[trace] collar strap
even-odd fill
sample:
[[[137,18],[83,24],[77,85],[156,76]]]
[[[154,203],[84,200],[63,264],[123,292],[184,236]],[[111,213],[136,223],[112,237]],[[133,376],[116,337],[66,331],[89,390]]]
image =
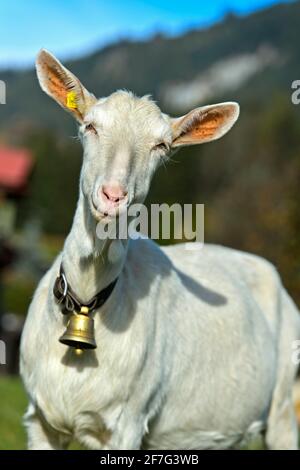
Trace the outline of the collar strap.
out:
[[[53,289],[53,293],[58,303],[62,308],[62,313],[65,314],[72,312],[80,312],[82,307],[87,307],[89,310],[91,312],[101,307],[106,301],[109,297],[113,290],[117,282],[118,278],[113,281],[106,287],[93,297],[89,302],[85,303],[80,300],[71,287],[68,283],[62,266],[61,264],[59,275],[56,279]]]

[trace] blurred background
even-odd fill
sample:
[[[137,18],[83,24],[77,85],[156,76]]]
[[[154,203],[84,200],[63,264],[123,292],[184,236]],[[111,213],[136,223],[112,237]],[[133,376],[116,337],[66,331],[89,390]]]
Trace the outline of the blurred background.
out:
[[[153,182],[148,202],[205,203],[205,240],[256,253],[270,259],[277,267],[287,288],[300,307],[300,222],[299,199],[300,167],[300,107],[291,103],[292,82],[300,77],[300,2],[284,2],[256,0],[217,0],[209,2],[166,0],[138,1],[54,0],[24,2],[13,0],[0,2],[0,79],[6,84],[6,104],[0,104],[0,338],[6,342],[6,365],[0,365],[0,449],[25,448],[25,439],[20,420],[27,402],[18,377],[18,344],[24,318],[36,284],[61,248],[72,221],[78,193],[78,179],[81,163],[81,146],[76,140],[76,126],[69,115],[65,113],[40,90],[33,67],[35,55],[41,47],[47,48],[61,59],[95,95],[100,97],[120,88],[130,89],[139,95],[151,94],[165,112],[178,116],[197,106],[222,101],[237,100],[241,105],[241,118],[231,132],[219,142],[182,150],[167,167],[160,169]]]

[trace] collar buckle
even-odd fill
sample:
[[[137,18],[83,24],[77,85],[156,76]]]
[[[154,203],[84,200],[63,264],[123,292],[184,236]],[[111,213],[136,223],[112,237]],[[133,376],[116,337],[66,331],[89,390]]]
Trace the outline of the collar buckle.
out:
[[[63,286],[62,286],[63,288],[62,299],[63,301],[66,297],[68,290],[68,285],[66,277],[63,271],[60,275],[63,282]]]

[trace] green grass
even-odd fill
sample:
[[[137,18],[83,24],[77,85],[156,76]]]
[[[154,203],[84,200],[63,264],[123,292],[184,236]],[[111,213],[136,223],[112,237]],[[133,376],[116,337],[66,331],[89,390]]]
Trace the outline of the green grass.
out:
[[[0,377],[0,398],[1,402],[0,409],[0,450],[21,449],[26,449],[26,440],[25,431],[22,424],[22,417],[25,411],[27,404],[27,398],[20,379],[16,377],[10,378],[5,377]]]
[[[7,311],[14,312],[20,315],[25,315],[28,310],[34,291],[36,283],[29,277],[28,279],[21,278],[18,276],[12,275],[7,277],[4,281],[4,295],[3,302]]]

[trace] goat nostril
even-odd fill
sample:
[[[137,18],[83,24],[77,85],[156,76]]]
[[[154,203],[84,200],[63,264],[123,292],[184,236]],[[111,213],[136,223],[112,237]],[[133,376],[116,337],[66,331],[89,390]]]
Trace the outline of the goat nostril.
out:
[[[118,203],[124,199],[127,195],[127,191],[124,190],[121,186],[117,185],[113,185],[109,186],[110,185],[105,185],[98,191],[103,193],[102,194],[107,200],[112,202],[114,203]]]
[[[106,197],[104,198],[110,199],[109,194],[103,189],[102,190],[102,194]]]

